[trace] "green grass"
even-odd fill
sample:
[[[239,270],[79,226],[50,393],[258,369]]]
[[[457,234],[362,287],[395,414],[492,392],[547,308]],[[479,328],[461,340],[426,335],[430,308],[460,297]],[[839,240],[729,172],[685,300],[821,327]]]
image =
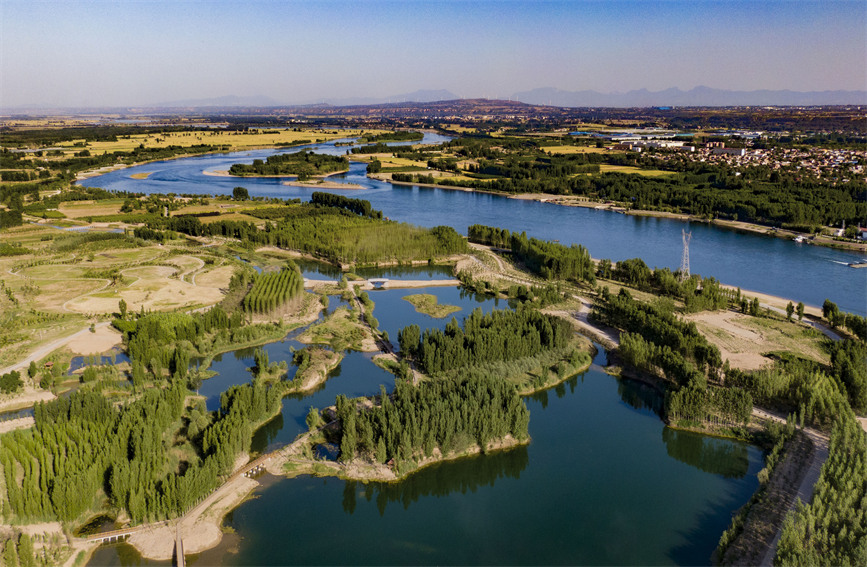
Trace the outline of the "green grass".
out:
[[[431,294],[415,294],[403,297],[403,299],[409,302],[415,307],[416,311],[430,316],[436,318],[443,318],[462,309],[458,306],[439,304],[437,297]]]

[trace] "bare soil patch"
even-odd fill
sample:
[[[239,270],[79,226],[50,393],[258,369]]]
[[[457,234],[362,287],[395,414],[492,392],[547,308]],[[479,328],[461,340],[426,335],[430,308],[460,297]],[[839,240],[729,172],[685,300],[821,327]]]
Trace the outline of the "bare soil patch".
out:
[[[77,335],[65,345],[74,353],[81,355],[101,354],[109,350],[122,342],[122,337],[121,333],[112,327],[108,326],[97,327],[93,333],[82,333]]]

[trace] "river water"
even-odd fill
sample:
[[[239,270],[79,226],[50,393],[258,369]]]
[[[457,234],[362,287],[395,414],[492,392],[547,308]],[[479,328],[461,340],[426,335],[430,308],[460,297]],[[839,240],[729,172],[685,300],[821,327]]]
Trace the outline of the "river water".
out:
[[[287,565],[512,564],[683,565],[706,564],[733,512],[745,503],[757,487],[762,451],[745,443],[672,430],[659,419],[663,396],[644,384],[612,378],[601,370],[607,355],[598,351],[590,370],[550,390],[525,398],[531,413],[529,446],[424,468],[401,483],[359,483],[330,478],[303,477],[287,480],[266,476],[256,495],[227,516],[225,524],[233,530],[219,547],[188,558],[188,565]],[[303,422],[310,407],[333,405],[336,395],[362,396],[378,392],[381,383],[391,391],[394,377],[373,364],[366,353],[349,352],[324,386],[310,395],[285,397],[281,414],[258,431],[253,441],[253,451],[266,452],[290,441],[307,428]],[[409,290],[396,289],[370,292],[380,326],[395,338],[399,328],[409,324],[443,328],[451,318],[436,319],[417,312],[403,297],[417,293],[433,293],[440,303],[459,306],[458,320],[474,309],[508,308],[507,302],[464,293],[457,288],[435,287]],[[211,406],[225,388],[251,380],[252,350],[224,354],[210,365],[219,375],[204,381],[200,391]],[[88,565],[151,565],[125,543],[100,546]],[[302,346],[291,337],[265,346],[271,360],[290,360],[289,377],[294,376],[290,349]],[[331,297],[330,311],[341,305],[338,297]]]
[[[845,311],[867,315],[867,270],[852,269],[844,264],[867,259],[864,255],[712,226],[704,223],[687,223],[680,220],[630,216],[614,212],[511,199],[504,196],[444,189],[395,185],[366,178],[364,164],[353,163],[348,173],[330,179],[361,185],[364,191],[337,191],[352,197],[367,199],[387,217],[421,226],[449,225],[464,235],[471,224],[483,224],[527,232],[529,236],[585,245],[594,258],[626,259],[640,257],[650,266],[679,268],[682,255],[682,228],[691,231],[690,272],[714,277],[724,283],[751,290],[777,295],[819,307],[828,297]],[[203,172],[226,171],[233,163],[248,163],[286,150],[267,149],[178,159],[151,163],[108,173],[81,181],[81,185],[145,193],[208,194],[231,194],[233,187],[242,185],[254,196],[308,199],[311,189],[283,185],[283,178],[232,178],[207,175]],[[347,148],[335,147],[333,141],[304,147],[321,153],[342,154]],[[424,143],[439,143],[449,138],[427,133]],[[148,179],[132,179],[132,174],[150,172]]]

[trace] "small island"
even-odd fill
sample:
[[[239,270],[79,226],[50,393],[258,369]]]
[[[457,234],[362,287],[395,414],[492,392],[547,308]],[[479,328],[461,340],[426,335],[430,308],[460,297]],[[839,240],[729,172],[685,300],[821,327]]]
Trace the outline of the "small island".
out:
[[[252,164],[233,164],[228,171],[230,175],[246,177],[257,176],[285,176],[296,175],[300,181],[315,176],[322,176],[338,172],[347,171],[349,167],[349,160],[343,156],[333,156],[321,154],[316,154],[311,151],[302,151],[297,153],[278,154],[269,157],[265,160],[255,159]]]
[[[414,294],[403,297],[403,299],[409,302],[415,307],[416,311],[430,316],[436,318],[443,318],[455,312],[460,311],[460,307],[451,305],[439,304],[437,297],[431,294]]]

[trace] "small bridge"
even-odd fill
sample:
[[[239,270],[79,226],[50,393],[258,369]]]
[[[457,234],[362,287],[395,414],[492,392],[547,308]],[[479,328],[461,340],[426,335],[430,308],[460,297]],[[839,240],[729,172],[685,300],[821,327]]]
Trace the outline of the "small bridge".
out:
[[[372,285],[374,289],[383,289],[387,285],[390,280],[385,278],[372,278],[367,281]]]
[[[86,536],[86,540],[90,542],[109,543],[123,541],[133,534],[141,529],[140,525],[133,527],[94,534]]]

